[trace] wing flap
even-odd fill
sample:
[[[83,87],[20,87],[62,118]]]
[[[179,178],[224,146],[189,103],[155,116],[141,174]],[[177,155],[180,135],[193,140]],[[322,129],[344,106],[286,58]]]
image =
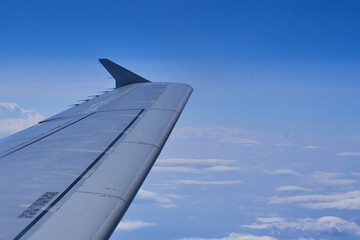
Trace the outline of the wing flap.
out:
[[[111,196],[104,195],[75,192],[67,202],[41,226],[39,230],[28,238],[33,240],[50,239],[80,239],[106,239],[110,236],[113,229],[107,229],[107,235],[104,231],[102,234],[98,233],[100,228],[104,225],[104,221],[112,224],[119,221],[121,217],[118,213],[126,211],[128,204],[121,199]],[[119,211],[114,218],[113,211]]]
[[[134,143],[121,143],[114,151],[104,162],[83,184],[60,209],[53,214],[36,233],[31,236],[31,239],[46,239],[46,237],[53,239],[75,239],[90,239],[104,239],[103,236],[109,237],[126,211],[131,201],[151,167],[159,153],[159,149],[152,146]],[[84,235],[84,222],[89,224],[87,227],[91,227],[91,231],[86,231],[86,235]],[[58,227],[59,223],[68,222],[71,218],[71,223]]]

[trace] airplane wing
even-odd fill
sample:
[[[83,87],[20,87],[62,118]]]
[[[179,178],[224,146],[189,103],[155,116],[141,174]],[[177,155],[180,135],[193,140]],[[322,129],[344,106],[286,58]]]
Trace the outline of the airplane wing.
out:
[[[116,89],[104,93],[43,121],[36,125],[6,138],[0,140],[0,239],[105,239],[109,238],[129,206],[153,165],[180,115],[192,91],[190,85],[174,83],[153,83],[129,71],[106,59],[100,59],[101,64],[106,68],[116,81]]]

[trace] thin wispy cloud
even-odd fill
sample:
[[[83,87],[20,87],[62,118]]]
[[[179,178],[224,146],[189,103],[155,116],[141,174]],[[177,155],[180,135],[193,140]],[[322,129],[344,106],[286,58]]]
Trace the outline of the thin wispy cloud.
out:
[[[297,176],[301,176],[301,174],[293,170],[289,169],[278,169],[280,170],[268,171],[262,171],[265,173],[277,175],[288,175]]]
[[[155,162],[158,164],[185,164],[194,165],[192,164],[201,165],[219,165],[217,164],[226,165],[231,164],[236,162],[236,160],[220,159],[199,159],[179,158],[168,158],[166,159],[159,159]]]
[[[257,221],[265,223],[281,222],[285,221],[285,218],[281,217],[259,217],[261,218],[257,218]]]
[[[34,110],[29,110],[21,108],[18,104],[14,103],[0,102],[0,138],[5,137],[16,132],[20,131],[33,125],[44,119],[42,115],[38,113]]]
[[[212,139],[217,140],[221,142],[226,142],[244,144],[259,144],[260,142],[259,140],[265,138],[264,134],[256,132],[235,128],[228,128],[220,126],[216,126],[208,128],[186,127],[182,127],[175,130],[172,135],[171,139],[175,140],[178,139]]]
[[[242,170],[241,168],[232,166],[212,166],[214,167],[210,167],[203,169],[206,171],[224,172],[227,171],[238,171]]]
[[[282,230],[288,229],[289,230],[309,231],[311,232],[322,233],[324,232],[334,234],[342,233],[353,234],[360,237],[360,226],[353,222],[334,216],[325,216],[317,219],[309,218],[299,219],[295,221],[289,221],[285,219],[275,219],[275,221],[266,221],[266,218],[258,218],[256,223],[248,225],[241,225],[245,228],[256,229],[270,229],[274,228]]]
[[[236,128],[229,128],[221,126],[215,126],[209,128],[187,127],[182,127],[175,129],[170,138],[170,140],[208,140],[213,141],[224,144],[238,144],[245,147],[251,146],[272,145],[276,145],[276,143],[282,143],[286,141],[286,140],[282,134],[269,134],[260,132],[252,131]]]
[[[268,203],[273,204],[296,203],[302,207],[314,209],[325,209],[329,208],[347,210],[360,210],[360,191],[352,191],[349,192],[338,194],[310,195],[302,195],[287,197],[271,197]]]
[[[271,133],[259,132],[248,130],[236,128],[229,128],[221,126],[214,126],[209,128],[189,127],[181,127],[174,130],[169,140],[208,140],[215,141],[219,143],[225,143],[238,144],[242,146],[256,146],[269,145],[283,147],[290,147],[299,145],[287,136],[282,133],[277,134]]]
[[[175,172],[192,173],[199,173],[200,171],[200,170],[195,168],[183,166],[155,166],[151,169],[154,171],[165,172]]]
[[[303,149],[307,149],[312,150],[320,149],[320,147],[312,145],[307,145],[309,146],[304,146]]]
[[[235,165],[234,167],[235,160],[215,159],[185,159],[178,158],[174,159],[159,159],[153,168],[153,171],[166,172],[190,173],[205,174],[211,172],[223,172],[238,171],[243,170]]]
[[[312,174],[312,177],[317,178],[336,178],[341,176],[344,174],[341,172],[329,172],[317,171]]]
[[[296,191],[311,191],[310,189],[302,187],[296,186],[282,186],[277,188],[276,187],[275,191],[287,192]]]
[[[215,238],[206,238],[198,237],[184,238],[178,240],[276,240],[278,239],[268,236],[259,236],[248,234],[236,233],[232,233],[225,237]]]
[[[233,166],[215,166],[204,168],[198,168],[183,166],[154,166],[153,169],[153,171],[165,172],[171,172],[190,173],[197,173],[216,172],[221,172],[234,171],[238,171],[242,170],[241,168]]]
[[[152,223],[140,221],[134,221],[124,220],[123,222],[122,220],[116,228],[116,231],[130,231],[145,227],[152,226],[156,226],[156,223]]]
[[[320,183],[327,185],[346,185],[356,183],[356,181],[351,179],[338,178],[344,175],[340,172],[314,172],[311,176],[310,174],[310,179],[312,179]]]
[[[180,185],[228,185],[239,184],[243,182],[236,179],[237,180],[224,180],[218,177],[217,173],[231,172],[242,171],[241,167],[234,166],[235,160],[217,159],[186,159],[179,158],[175,159],[160,159],[153,168],[154,171],[168,172],[170,173],[175,172],[179,173],[195,174],[199,174],[202,176],[209,175],[216,180],[209,180],[187,179],[181,179],[173,181],[169,181],[161,184],[156,184],[159,185],[175,188]]]
[[[203,142],[206,141],[211,144],[238,144],[244,147],[252,147],[265,148],[270,146],[274,147],[275,146],[284,149],[292,147],[301,148],[309,150],[313,150],[320,149],[320,146],[310,145],[304,145],[302,140],[288,134],[284,133],[279,133],[259,132],[255,131],[236,128],[229,128],[222,126],[214,126],[209,128],[189,127],[180,127],[174,130],[171,136],[170,135],[170,140],[194,140]]]
[[[338,156],[351,157],[356,156],[360,156],[360,152],[342,152],[338,154]]]
[[[228,185],[239,184],[243,182],[241,181],[212,181],[194,180],[178,180],[173,183],[181,184],[192,185]]]
[[[231,137],[227,137],[229,138],[224,138],[220,140],[220,142],[227,143],[231,143],[245,145],[257,145],[262,143],[258,141],[253,139],[241,138]]]

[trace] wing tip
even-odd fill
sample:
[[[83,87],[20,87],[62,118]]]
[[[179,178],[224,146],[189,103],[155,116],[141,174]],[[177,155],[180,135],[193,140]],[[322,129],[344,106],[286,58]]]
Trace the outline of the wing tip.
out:
[[[117,64],[106,58],[99,58],[98,60],[104,67],[112,76],[115,79],[116,83],[116,88],[117,88],[131,84],[135,83],[139,83],[150,82],[150,81],[140,76],[121,66]]]

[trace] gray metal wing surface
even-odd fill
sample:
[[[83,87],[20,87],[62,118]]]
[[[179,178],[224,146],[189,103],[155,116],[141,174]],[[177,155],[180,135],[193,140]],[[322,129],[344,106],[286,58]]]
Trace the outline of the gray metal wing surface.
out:
[[[115,79],[117,88],[47,119],[32,127],[1,140],[0,149],[0,239],[105,239],[109,238],[129,206],[158,156],[193,90],[189,85],[173,83],[153,83],[103,58],[101,62]]]

